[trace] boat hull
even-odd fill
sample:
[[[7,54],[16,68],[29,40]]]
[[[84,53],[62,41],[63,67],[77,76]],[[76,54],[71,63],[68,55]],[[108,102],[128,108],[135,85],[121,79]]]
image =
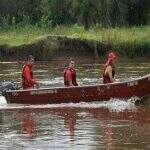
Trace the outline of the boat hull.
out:
[[[5,97],[8,103],[12,103],[31,104],[47,104],[64,103],[68,103],[73,102],[71,103],[86,102],[101,101],[108,100],[112,98],[127,99],[135,96],[140,98],[145,97],[150,95],[150,75],[138,79],[127,82],[123,82],[107,84],[92,85],[88,86],[66,87],[61,87],[37,89],[20,90],[16,90],[6,91]]]

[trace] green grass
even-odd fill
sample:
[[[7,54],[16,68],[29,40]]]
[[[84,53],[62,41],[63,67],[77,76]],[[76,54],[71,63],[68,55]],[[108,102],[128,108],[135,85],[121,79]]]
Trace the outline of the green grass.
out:
[[[129,44],[133,43],[150,42],[150,26],[139,27],[125,28],[111,28],[107,29],[103,28],[94,28],[88,31],[84,31],[84,28],[79,26],[73,25],[75,26],[69,27],[58,27],[54,28],[46,29],[39,28],[35,26],[27,26],[23,28],[16,28],[9,30],[0,30],[0,45],[4,45],[6,44],[12,46],[17,46],[31,43],[45,36],[50,35],[54,35],[67,36],[71,38],[77,38],[81,39],[94,40],[99,41],[105,43],[119,44],[124,43],[129,43]]]
[[[34,26],[26,26],[23,28],[20,27],[14,28],[13,27],[7,30],[1,29],[0,32],[0,45],[19,46],[21,45],[33,43],[42,38],[46,36],[51,35],[66,36],[70,38],[75,38],[89,40],[94,40],[102,43],[106,45],[110,45],[117,51],[122,55],[126,55],[130,57],[138,55],[139,56],[144,55],[142,54],[149,55],[150,57],[150,26],[144,26],[128,28],[127,27],[117,28],[107,28],[109,29],[98,27],[92,28],[91,30],[87,31],[86,32],[82,26],[80,26],[75,25],[70,27],[59,26],[55,28],[47,28],[45,29]]]

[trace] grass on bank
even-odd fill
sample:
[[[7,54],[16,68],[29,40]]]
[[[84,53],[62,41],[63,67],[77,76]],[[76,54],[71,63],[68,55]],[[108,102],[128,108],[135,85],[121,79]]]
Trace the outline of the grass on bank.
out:
[[[96,27],[88,31],[85,31],[83,27],[74,25],[75,26],[69,27],[62,27],[62,26],[54,28],[47,29],[39,28],[35,26],[26,26],[23,28],[20,27],[7,30],[0,30],[0,45],[19,46],[25,44],[29,44],[45,36],[50,35],[57,35],[66,36],[72,38],[76,38],[83,39],[100,41],[101,42],[116,45],[125,43],[129,44],[134,43],[132,44],[139,43],[150,43],[150,26],[146,26],[127,28],[107,28],[109,29],[104,28],[100,28]]]
[[[17,46],[33,43],[44,37],[49,35],[52,36],[52,35],[59,36],[66,36],[69,38],[75,38],[83,40],[94,40],[102,43],[105,45],[109,45],[114,49],[122,56],[129,58],[138,57],[150,57],[150,25],[148,26],[144,26],[128,28],[127,27],[117,28],[105,28],[97,27],[93,28],[88,31],[85,31],[83,27],[75,25],[70,27],[59,26],[55,28],[41,28],[34,26],[29,26],[29,25],[22,28],[20,27],[12,27],[8,30],[1,29],[0,32],[0,45]]]

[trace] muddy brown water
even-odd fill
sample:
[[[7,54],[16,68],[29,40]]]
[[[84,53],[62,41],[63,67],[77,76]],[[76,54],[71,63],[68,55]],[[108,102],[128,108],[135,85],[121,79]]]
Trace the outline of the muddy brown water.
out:
[[[132,98],[127,101],[116,99],[111,99],[110,101],[106,102],[79,103],[75,104],[71,103],[67,104],[58,104],[36,105],[6,104],[4,97],[0,96],[0,150],[36,150],[38,149],[43,150],[56,149],[65,150],[75,150],[79,148],[82,150],[98,150],[105,149],[109,150],[140,149],[150,149],[150,105],[148,104],[136,106],[133,102],[135,98]],[[58,62],[39,62],[35,64],[34,71],[35,76],[40,82],[42,87],[63,86],[63,70],[67,64],[63,62]],[[128,80],[150,74],[150,61],[134,61],[130,62],[126,62],[118,63],[116,68],[117,72],[116,79],[121,81]],[[102,65],[101,63],[85,62],[76,64],[76,68],[78,77],[78,82],[80,85],[85,84],[93,84],[102,82],[100,76]],[[6,63],[0,63],[0,84],[4,81],[12,81],[19,84],[21,79],[21,71],[22,63]]]

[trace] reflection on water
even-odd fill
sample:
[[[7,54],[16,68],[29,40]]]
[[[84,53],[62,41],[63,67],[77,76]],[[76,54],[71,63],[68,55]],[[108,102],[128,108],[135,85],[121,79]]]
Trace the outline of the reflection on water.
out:
[[[34,149],[40,149],[44,150],[55,149],[70,150],[79,148],[83,150],[93,150],[106,149],[110,150],[131,149],[150,149],[150,106],[148,105],[135,106],[133,102],[134,98],[127,101],[112,99],[107,102],[79,103],[75,104],[71,103],[67,104],[58,104],[36,105],[7,104],[4,98],[0,95],[0,149],[4,150],[12,149],[10,150]],[[53,63],[40,63],[35,66],[35,75],[40,81],[43,86],[63,86],[63,70],[65,65],[62,63],[51,62]],[[125,80],[142,76],[150,73],[150,62],[132,63],[120,63],[117,67],[117,80]],[[79,84],[93,84],[101,82],[100,75],[100,69],[103,64],[89,64],[78,64],[77,67],[78,80]],[[5,80],[19,83],[21,79],[20,76],[21,64],[13,63],[6,64],[5,62],[0,65],[1,72],[0,77],[0,82]]]
[[[72,107],[61,107],[51,108],[49,105],[49,108],[31,108],[13,109],[1,110],[0,114],[1,116],[0,139],[1,146],[6,149],[13,147],[31,149],[50,149],[48,148],[57,149],[75,149],[79,148],[84,149],[128,149],[140,148],[144,149],[149,148],[150,144],[150,107],[139,107],[130,110],[126,109],[118,112],[114,111],[110,111],[107,107],[91,108],[86,107],[82,108]]]

